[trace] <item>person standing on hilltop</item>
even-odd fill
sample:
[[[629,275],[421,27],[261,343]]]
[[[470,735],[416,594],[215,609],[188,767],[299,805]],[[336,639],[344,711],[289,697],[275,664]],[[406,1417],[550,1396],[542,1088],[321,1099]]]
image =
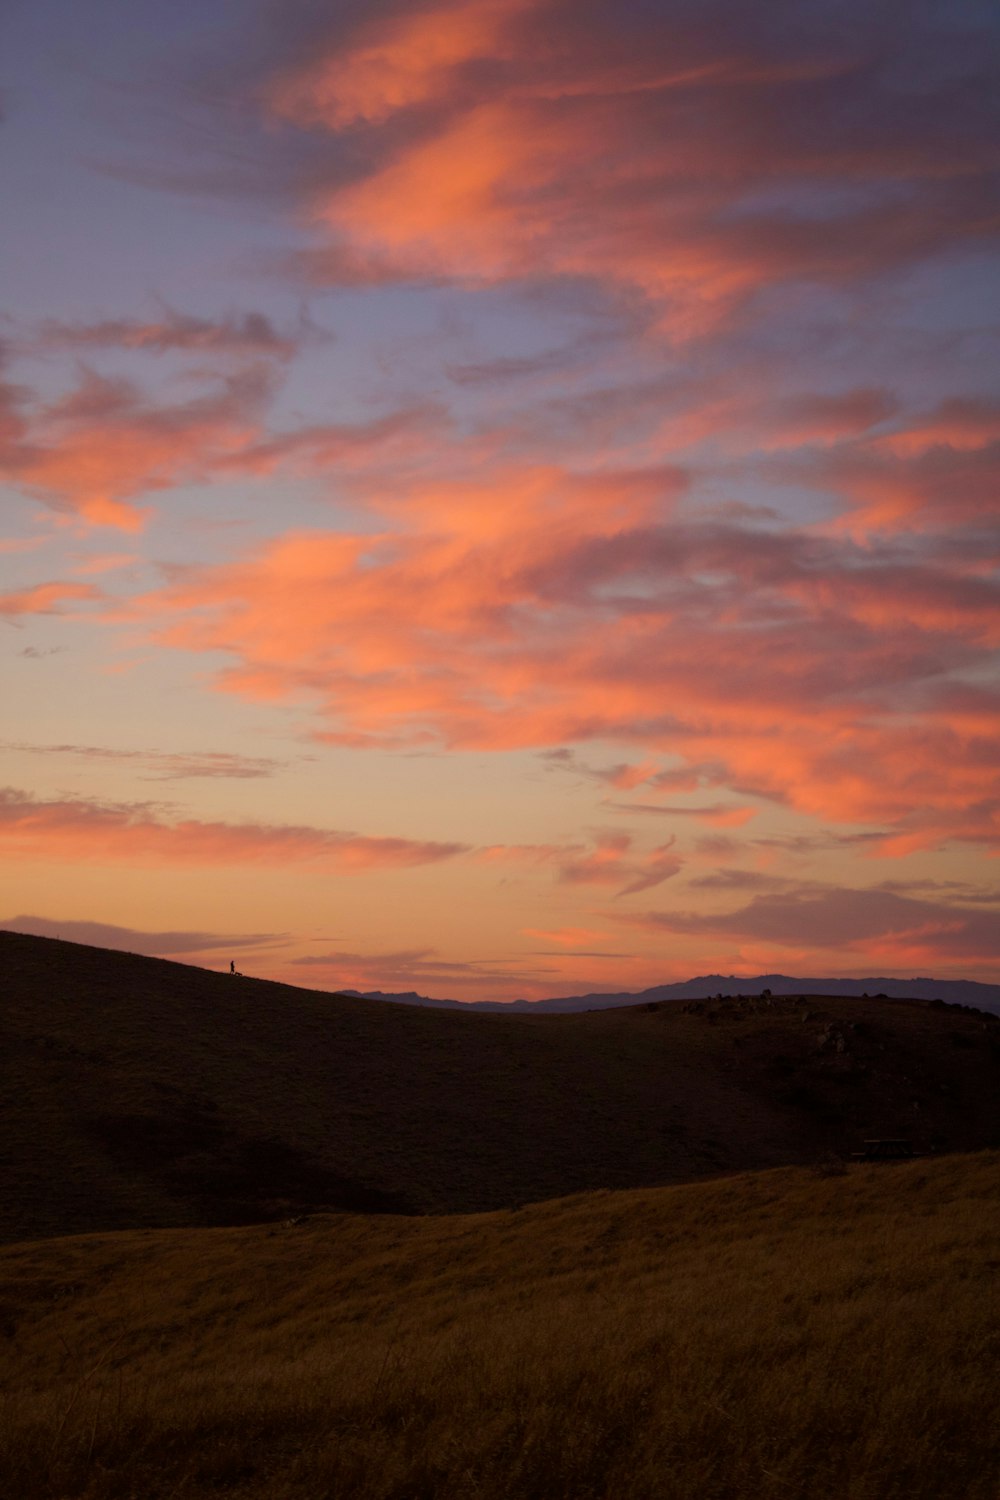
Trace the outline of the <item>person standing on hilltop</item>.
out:
[[[230,967],[229,971],[230,975],[236,975],[235,965],[235,961],[231,959],[230,963]]]

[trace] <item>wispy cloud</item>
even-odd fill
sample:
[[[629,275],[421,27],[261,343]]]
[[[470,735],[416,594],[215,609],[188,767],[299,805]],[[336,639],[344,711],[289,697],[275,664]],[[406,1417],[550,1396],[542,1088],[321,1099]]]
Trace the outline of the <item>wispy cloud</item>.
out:
[[[63,614],[72,610],[74,606],[95,602],[102,597],[102,592],[95,586],[67,580],[55,580],[33,585],[23,589],[0,595],[0,616],[14,622],[21,617],[39,614]]]
[[[529,927],[522,929],[524,935],[536,938],[564,948],[570,948],[585,943],[606,942],[609,938],[609,934],[600,930],[587,927],[570,926],[554,930],[548,930]]]
[[[489,991],[509,991],[512,984],[522,983],[534,985],[547,974],[556,974],[556,970],[542,966],[525,965],[523,958],[468,960],[449,960],[430,947],[380,952],[332,951],[297,957],[289,961],[289,971],[299,983],[305,976],[295,972],[302,969],[319,971],[327,986],[365,990],[382,989],[398,993],[412,991],[416,985],[429,986],[438,994],[450,985]]]
[[[218,319],[183,313],[164,304],[159,308],[159,317],[149,320],[118,317],[92,322],[70,322],[50,320],[43,323],[32,341],[36,347],[47,349],[116,349],[156,354],[176,352],[214,356],[234,356],[240,359],[267,357],[287,360],[293,357],[305,341],[331,337],[305,318],[293,332],[280,332],[266,315],[260,312],[230,313]]]
[[[379,837],[298,825],[276,825],[181,819],[171,822],[149,804],[115,804],[85,798],[42,800],[11,788],[0,791],[0,847],[21,858],[61,859],[78,863],[121,862],[154,866],[176,864],[194,866],[255,865],[282,867],[292,862],[340,873],[419,866],[447,860],[467,851],[466,844]]]
[[[683,866],[683,861],[673,850],[673,840],[642,856],[633,850],[631,837],[627,834],[611,832],[597,835],[593,849],[560,864],[559,877],[562,882],[574,885],[617,885],[621,896],[633,895],[654,887],[675,876]]]
[[[629,803],[606,800],[604,804],[609,810],[621,813],[659,816],[676,819],[692,818],[716,826],[733,827],[745,825],[755,814],[755,808],[722,803],[688,806],[672,804],[664,805],[635,802]]]
[[[850,889],[811,884],[796,888],[790,881],[785,889],[761,892],[741,907],[722,913],[691,911],[652,911],[633,920],[650,930],[740,942],[765,943],[773,947],[839,953],[841,962],[863,963],[880,959],[903,969],[920,965],[964,963],[971,966],[995,963],[1000,954],[1000,936],[995,899],[989,908],[949,901],[921,899],[884,886]]]
[[[108,527],[124,533],[139,534],[150,519],[152,498],[188,483],[217,484],[246,476],[259,479],[280,473],[326,476],[338,466],[348,474],[362,464],[388,466],[426,451],[447,425],[444,412],[428,400],[358,421],[334,421],[282,428],[268,427],[268,416],[279,385],[273,367],[266,360],[242,357],[226,369],[187,370],[185,380],[194,392],[180,400],[142,387],[137,381],[81,367],[71,392],[47,403],[26,390],[19,396],[17,420],[5,434],[0,424],[0,478],[58,513],[68,514],[89,527]]]
[[[23,914],[0,920],[0,928],[26,934],[57,939],[110,949],[159,956],[170,956],[213,953],[217,950],[275,949],[287,944],[289,935],[280,933],[217,933],[205,931],[171,931],[153,932],[87,920],[55,919]]]
[[[202,752],[175,752],[73,744],[35,744],[0,740],[0,751],[14,751],[42,756],[51,755],[65,756],[86,760],[132,763],[145,780],[174,780],[199,778],[254,779],[271,777],[289,762],[269,757],[250,757],[231,752],[210,751]]]
[[[683,865],[682,859],[673,851],[674,839],[651,850],[644,850],[636,846],[631,834],[603,829],[573,844],[521,845],[494,845],[476,851],[476,857],[481,861],[552,867],[558,883],[571,886],[605,885],[618,887],[617,896],[627,896],[655,887],[678,873]]]
[[[135,383],[84,368],[74,390],[54,401],[26,406],[16,429],[0,437],[0,477],[58,511],[70,513],[87,523],[134,533],[142,529],[145,517],[141,502],[155,493],[206,471],[212,461],[231,449],[245,447],[255,435],[271,386],[270,375],[258,365],[212,382],[212,389],[184,400],[167,401],[146,396]]]

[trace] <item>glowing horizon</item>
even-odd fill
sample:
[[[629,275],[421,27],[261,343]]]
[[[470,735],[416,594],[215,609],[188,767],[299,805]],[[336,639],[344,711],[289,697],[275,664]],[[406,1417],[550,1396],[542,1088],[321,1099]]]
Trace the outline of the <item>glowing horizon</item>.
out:
[[[917,974],[999,981],[1000,329],[996,321],[998,23],[971,0],[932,8],[822,4],[779,14],[733,1],[570,5],[564,0],[377,0],[358,7],[140,1],[84,18],[67,0],[41,0],[6,17],[2,189],[12,231],[0,253],[0,615],[5,631],[0,790],[0,926],[23,914],[78,931],[117,928],[143,949],[323,988],[412,989],[466,1000],[636,989],[701,973]]]

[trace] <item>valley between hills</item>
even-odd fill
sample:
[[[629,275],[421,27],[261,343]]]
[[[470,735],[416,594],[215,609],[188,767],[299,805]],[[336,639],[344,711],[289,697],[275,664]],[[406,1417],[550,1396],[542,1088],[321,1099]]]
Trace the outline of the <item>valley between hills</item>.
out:
[[[1000,1344],[996,1291],[1000,1234],[1000,1019],[969,1008],[925,1001],[765,995],[658,1002],[572,1015],[470,1014],[315,992],[47,939],[0,931],[0,1165],[0,1489],[20,1500],[323,1500],[624,1500],[843,1497],[847,1500],[993,1500],[1000,1456],[992,1410]],[[852,1159],[867,1138],[906,1138],[918,1158],[879,1165]]]

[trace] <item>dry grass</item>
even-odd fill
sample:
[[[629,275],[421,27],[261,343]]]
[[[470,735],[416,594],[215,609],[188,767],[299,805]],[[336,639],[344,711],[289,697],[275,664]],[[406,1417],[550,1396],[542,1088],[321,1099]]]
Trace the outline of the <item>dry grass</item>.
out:
[[[0,1493],[21,1500],[175,1500],[219,1495],[258,1500],[757,1500],[995,1500],[1000,1463],[995,1416],[998,1339],[996,1284],[1000,1238],[1000,1155],[994,1153],[827,1173],[796,1168],[662,1189],[586,1195],[511,1212],[439,1219],[328,1217],[256,1228],[126,1233],[14,1246],[0,1252],[5,1377],[0,1407]]]

